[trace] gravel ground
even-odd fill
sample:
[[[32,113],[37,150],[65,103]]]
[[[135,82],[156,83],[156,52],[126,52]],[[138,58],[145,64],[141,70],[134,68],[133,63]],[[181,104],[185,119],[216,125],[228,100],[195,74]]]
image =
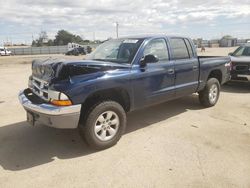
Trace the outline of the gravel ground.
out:
[[[77,130],[59,130],[42,126],[32,127],[25,122],[26,116],[24,111],[18,101],[17,96],[18,91],[26,87],[28,77],[31,73],[30,66],[30,61],[35,56],[0,57],[0,78],[1,82],[0,103],[0,187],[127,187],[188,187],[192,188],[213,187],[235,187],[250,188],[250,84],[231,83],[222,87],[221,95],[217,105],[212,108],[205,109],[200,106],[197,95],[193,95],[159,105],[144,109],[128,114],[128,122],[127,131],[117,145],[109,149],[97,152],[89,149],[79,136]],[[208,49],[206,53],[217,55],[219,49]],[[222,55],[227,54],[224,50]]]

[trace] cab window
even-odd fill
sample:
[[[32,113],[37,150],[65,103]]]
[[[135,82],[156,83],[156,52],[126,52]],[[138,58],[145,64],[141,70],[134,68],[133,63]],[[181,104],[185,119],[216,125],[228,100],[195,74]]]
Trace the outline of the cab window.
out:
[[[177,60],[180,59],[188,59],[189,57],[189,55],[187,47],[184,41],[184,39],[180,38],[171,38],[170,41],[170,43],[173,55],[173,59]]]
[[[169,60],[169,56],[168,49],[166,43],[167,42],[163,39],[154,39],[150,41],[146,46],[144,50],[144,58],[147,55],[152,55],[156,56],[159,60],[160,61],[164,61]]]

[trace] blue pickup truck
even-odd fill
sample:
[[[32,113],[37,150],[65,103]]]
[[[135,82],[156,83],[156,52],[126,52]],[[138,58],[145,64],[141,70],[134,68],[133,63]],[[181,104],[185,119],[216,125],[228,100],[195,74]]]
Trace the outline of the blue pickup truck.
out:
[[[29,79],[28,88],[19,93],[19,99],[24,108],[27,112],[27,119],[33,126],[37,123],[57,128],[79,128],[80,133],[83,137],[87,144],[96,149],[104,149],[112,146],[118,142],[124,132],[126,125],[126,113],[138,109],[182,97],[194,93],[198,93],[201,104],[206,107],[214,106],[218,100],[220,92],[220,86],[230,79],[230,71],[231,63],[229,57],[198,57],[193,43],[191,39],[184,37],[162,35],[164,36],[146,36],[121,38],[107,41],[102,44],[84,60],[77,60],[67,61],[58,59],[34,60],[32,63],[32,74]]]

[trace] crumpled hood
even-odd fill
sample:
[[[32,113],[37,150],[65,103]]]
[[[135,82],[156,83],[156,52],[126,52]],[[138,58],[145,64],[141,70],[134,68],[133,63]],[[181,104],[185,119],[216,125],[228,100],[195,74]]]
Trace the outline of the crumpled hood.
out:
[[[73,61],[51,58],[47,58],[49,59],[38,60],[34,60],[32,63],[32,76],[34,76],[43,80],[50,82],[50,81],[55,79],[57,80],[61,80],[69,78],[74,76],[93,73],[119,69],[126,69],[130,67],[130,65],[126,64],[120,64],[116,63],[99,61],[89,60],[71,60]]]
[[[53,58],[49,58],[45,59],[36,59],[32,61],[32,76],[34,76],[43,80],[48,81],[55,76],[55,75],[58,65],[60,65],[64,60],[57,59]]]

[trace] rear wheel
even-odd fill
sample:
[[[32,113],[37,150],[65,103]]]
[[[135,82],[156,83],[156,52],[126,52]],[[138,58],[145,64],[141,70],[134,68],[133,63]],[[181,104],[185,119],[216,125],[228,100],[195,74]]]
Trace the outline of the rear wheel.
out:
[[[95,105],[86,113],[86,117],[81,121],[79,126],[81,135],[82,135],[89,146],[95,149],[105,149],[110,147],[114,145],[118,142],[122,135],[125,129],[126,125],[126,114],[123,108],[119,103],[112,101],[104,101],[106,102],[101,102]]]
[[[214,106],[217,102],[219,98],[220,92],[220,85],[219,81],[215,78],[210,78],[207,82],[207,83],[205,87],[202,91],[199,92],[199,99],[201,104],[206,107],[210,107]]]

